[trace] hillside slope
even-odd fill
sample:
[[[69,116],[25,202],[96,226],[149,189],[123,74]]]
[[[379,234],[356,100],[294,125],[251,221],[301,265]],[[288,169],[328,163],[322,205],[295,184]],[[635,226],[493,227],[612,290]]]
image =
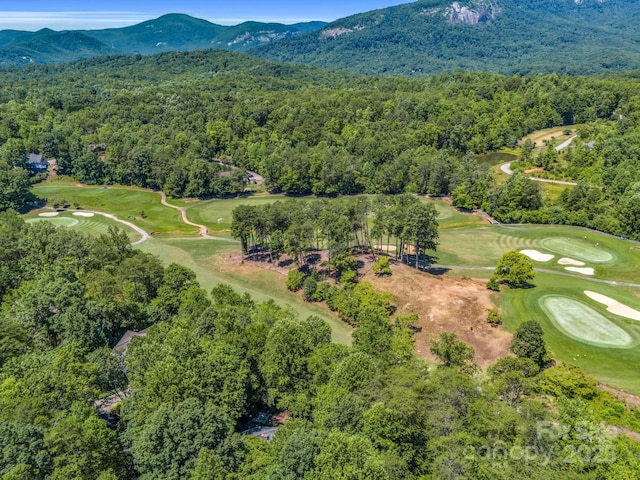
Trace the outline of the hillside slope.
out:
[[[423,0],[411,3],[351,16],[328,24],[321,31],[254,48],[250,53],[268,59],[350,70],[367,74],[425,75],[430,73],[462,69],[489,71],[507,74],[548,73],[592,74],[610,70],[640,69],[640,41],[636,30],[640,20],[640,3],[632,0],[463,0],[459,2],[448,0]]]
[[[85,30],[57,32],[49,29],[32,32],[9,30],[0,31],[0,66],[19,66],[34,63],[58,63],[112,54],[153,54],[169,51],[184,51],[215,48],[219,49],[243,51],[262,44],[318,30],[324,26],[325,22],[312,22],[289,25],[274,23],[246,22],[235,26],[222,26],[200,19],[181,14],[170,14],[129,27],[98,30]]]

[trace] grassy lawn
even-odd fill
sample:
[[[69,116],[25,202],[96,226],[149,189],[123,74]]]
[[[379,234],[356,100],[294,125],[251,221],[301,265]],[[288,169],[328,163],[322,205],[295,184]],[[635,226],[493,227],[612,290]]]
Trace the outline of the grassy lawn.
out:
[[[510,250],[532,249],[555,256],[552,260],[545,262],[534,262],[535,267],[563,272],[567,272],[563,266],[556,263],[560,258],[567,257],[583,261],[586,267],[595,267],[595,278],[636,283],[640,283],[640,251],[635,244],[618,238],[577,227],[537,225],[525,226],[500,226],[487,224],[462,228],[440,229],[440,245],[436,255],[438,263],[445,265],[494,266],[502,254]],[[590,262],[589,254],[601,253],[601,256],[593,256]],[[603,261],[606,257],[611,259]]]
[[[73,184],[61,182],[46,182],[33,186],[33,192],[40,197],[47,199],[51,202],[64,200],[71,205],[79,204],[84,209],[100,211],[113,214],[124,220],[130,221],[148,232],[165,233],[175,232],[196,233],[197,229],[182,223],[180,214],[177,210],[161,205],[161,196],[157,193],[128,187],[80,186]]]
[[[324,307],[302,301],[301,297],[288,291],[285,286],[285,277],[277,272],[250,266],[238,268],[225,268],[216,256],[239,248],[237,245],[221,241],[209,240],[193,237],[176,237],[169,238],[155,238],[138,246],[140,250],[157,255],[166,263],[176,262],[195,271],[202,288],[208,291],[214,286],[220,283],[228,283],[241,293],[248,292],[255,300],[264,301],[272,299],[279,305],[289,307],[296,311],[300,317],[304,318],[310,315],[316,315],[331,324],[333,341],[346,344],[351,344],[351,328]]]
[[[89,218],[77,216],[74,216],[72,211],[60,212],[58,216],[49,218],[39,217],[37,212],[31,213],[24,218],[27,223],[39,222],[43,221],[48,222],[56,226],[71,228],[87,234],[96,235],[107,234],[109,226],[114,226],[123,230],[127,233],[131,241],[134,242],[140,239],[140,235],[130,228],[120,223],[98,215]]]
[[[565,362],[579,365],[599,381],[631,393],[640,394],[640,381],[636,367],[640,364],[640,322],[626,319],[608,312],[605,306],[588,298],[582,291],[589,290],[606,295],[636,309],[640,309],[640,290],[595,283],[578,279],[567,280],[561,277],[547,274],[538,273],[534,282],[537,287],[530,289],[506,290],[502,297],[503,319],[508,330],[514,332],[521,323],[528,320],[537,320],[541,325],[545,333],[545,339],[553,356]],[[586,305],[630,336],[632,340],[630,348],[603,347],[573,338],[563,331],[548,310],[550,303],[544,300],[550,298],[564,298]],[[585,334],[577,330],[577,337]],[[594,324],[594,330],[599,326]]]
[[[188,208],[187,214],[190,221],[207,226],[210,233],[218,235],[222,233],[227,233],[231,230],[232,213],[235,208],[241,205],[252,205],[259,206],[280,201],[296,200],[298,198],[309,199],[313,197],[287,197],[283,195],[257,195],[237,198],[223,199],[216,199],[200,203]]]
[[[544,145],[544,141],[554,140],[556,144],[560,144],[575,134],[577,125],[570,125],[566,126],[559,126],[536,131],[524,137],[523,141],[528,139],[537,144],[536,146],[536,150],[540,150]],[[569,135],[563,134],[567,130],[571,132]]]

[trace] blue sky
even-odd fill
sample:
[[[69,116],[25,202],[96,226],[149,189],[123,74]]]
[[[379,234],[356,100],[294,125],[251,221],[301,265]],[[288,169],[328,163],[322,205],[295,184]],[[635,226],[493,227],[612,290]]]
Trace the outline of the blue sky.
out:
[[[0,29],[36,30],[46,27],[57,30],[119,27],[133,24],[168,13],[184,13],[221,24],[230,25],[240,23],[245,20],[268,21],[287,23],[314,20],[330,21],[353,14],[408,2],[410,0],[327,0],[316,2],[285,0],[262,1],[242,0],[213,1],[197,0],[150,0],[136,1],[114,0],[99,2],[72,0],[0,0]]]

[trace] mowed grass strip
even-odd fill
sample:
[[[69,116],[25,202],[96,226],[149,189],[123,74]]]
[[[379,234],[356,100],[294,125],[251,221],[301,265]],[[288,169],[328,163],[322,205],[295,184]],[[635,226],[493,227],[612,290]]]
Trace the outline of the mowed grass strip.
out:
[[[589,290],[597,292],[615,299],[633,308],[640,309],[640,289],[602,284],[598,284],[581,279],[568,279],[564,277],[538,272],[534,281],[536,287],[528,289],[503,289],[501,300],[504,325],[509,331],[514,332],[520,324],[528,320],[537,320],[541,325],[545,334],[545,339],[553,357],[581,367],[600,382],[631,393],[640,394],[640,378],[637,370],[640,363],[640,325],[636,322],[607,312],[605,306],[588,298],[583,292]],[[615,326],[624,330],[632,339],[632,348],[625,348],[600,346],[576,340],[557,325],[557,320],[550,317],[541,304],[541,300],[549,295],[570,299],[588,306]]]
[[[563,265],[556,263],[560,258],[567,257],[585,262],[585,267],[595,267],[595,278],[635,283],[640,283],[640,250],[636,243],[579,227],[547,225],[523,225],[513,226],[491,225],[481,225],[461,228],[440,229],[440,245],[435,255],[439,264],[465,266],[491,266],[496,264],[502,254],[510,250],[533,249],[545,254],[556,255],[552,260],[545,262],[533,262],[535,267],[567,273]]]
[[[192,206],[187,209],[187,215],[190,221],[199,224],[204,225],[208,228],[210,233],[220,234],[225,233],[230,234],[232,218],[232,213],[234,209],[241,205],[249,205],[260,206],[280,201],[310,199],[314,197],[287,197],[283,195],[260,195],[258,196],[252,196],[224,199],[216,199],[200,203]]]
[[[197,228],[182,223],[180,212],[172,208],[162,205],[159,193],[134,188],[111,186],[81,186],[55,182],[46,182],[33,187],[33,193],[42,198],[46,198],[50,204],[59,201],[64,200],[71,205],[77,204],[88,210],[94,210],[113,214],[123,220],[129,221],[141,227],[149,233],[167,233],[172,232],[197,233]]]
[[[52,224],[57,227],[63,227],[68,228],[92,235],[96,235],[107,234],[110,226],[118,228],[125,231],[132,243],[140,239],[140,235],[128,226],[104,217],[100,215],[95,215],[92,217],[84,217],[74,216],[72,211],[65,212],[60,212],[58,216],[54,217],[39,217],[37,212],[29,214],[25,218],[26,223],[43,222],[47,222]]]
[[[257,301],[274,300],[278,305],[291,308],[302,318],[315,315],[325,320],[332,327],[332,337],[334,341],[345,344],[351,344],[351,328],[332,313],[319,305],[304,302],[300,296],[290,292],[286,289],[284,276],[277,272],[246,264],[237,268],[225,267],[218,256],[238,250],[240,246],[222,241],[210,240],[194,237],[182,237],[156,237],[136,247],[143,251],[157,255],[167,264],[173,262],[186,266],[194,271],[201,286],[208,292],[218,283],[227,283],[241,293],[247,292]]]

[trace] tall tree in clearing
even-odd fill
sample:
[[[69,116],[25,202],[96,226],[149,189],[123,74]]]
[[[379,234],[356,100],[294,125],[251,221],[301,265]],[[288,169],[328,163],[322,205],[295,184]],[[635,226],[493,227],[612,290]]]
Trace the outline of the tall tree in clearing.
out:
[[[437,241],[439,237],[438,232],[437,212],[435,208],[432,204],[415,203],[408,208],[405,224],[402,233],[403,243],[410,242],[413,244],[415,252],[415,265],[418,269],[420,255],[428,250],[436,250],[437,246]]]
[[[534,279],[535,275],[533,263],[527,256],[517,251],[508,251],[500,258],[493,275],[486,287],[492,290],[499,290],[499,283],[504,283],[513,288],[522,288],[531,286],[530,281]]]

